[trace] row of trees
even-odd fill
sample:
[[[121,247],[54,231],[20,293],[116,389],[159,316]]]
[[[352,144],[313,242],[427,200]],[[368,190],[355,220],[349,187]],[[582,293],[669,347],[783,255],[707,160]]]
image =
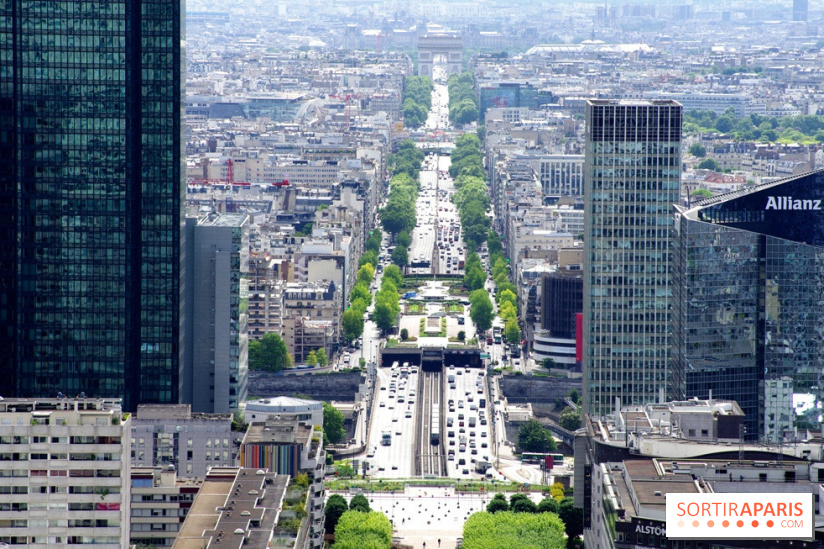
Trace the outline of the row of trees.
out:
[[[391,265],[385,270],[381,284],[381,288],[375,295],[375,306],[373,316],[374,321],[383,334],[390,330],[394,325],[400,312],[400,296],[398,288],[403,282],[403,277],[399,268],[395,265]]]
[[[415,143],[410,139],[405,139],[399,143],[397,153],[388,156],[388,164],[391,170],[393,176],[405,173],[414,180],[418,179],[420,170],[425,154],[423,151],[416,147]]]
[[[466,549],[510,549],[516,547],[520,549],[563,549],[568,545],[564,536],[564,524],[555,513],[517,513],[506,511],[497,513],[480,512],[472,514],[464,524],[462,546]]]
[[[487,506],[487,513],[492,515],[509,513],[514,514],[535,514],[552,513],[558,516],[562,524],[562,534],[566,533],[570,540],[574,540],[583,533],[583,515],[581,510],[574,507],[572,498],[564,497],[564,490],[562,485],[557,484],[552,487],[552,496],[546,497],[536,505],[526,494],[520,493],[513,494],[508,503],[505,496],[500,493],[496,494]],[[521,547],[520,543],[512,546]]]
[[[327,501],[325,511],[325,527],[326,533],[331,534],[335,533],[336,526],[341,516],[347,511],[352,510],[368,514],[371,510],[368,500],[364,495],[360,494],[355,495],[348,504],[343,496],[336,494],[332,494]]]
[[[372,511],[366,497],[361,494],[354,495],[348,505],[343,495],[333,494],[327,501],[325,509],[325,532],[335,536],[334,549],[387,549],[391,548],[392,527],[388,518],[382,513]]]
[[[485,174],[483,162],[480,150],[480,140],[476,134],[465,133],[456,140],[456,145],[451,154],[451,164],[449,170],[450,176],[456,179],[456,188],[461,187],[461,182],[457,181],[459,175],[465,175],[485,179]]]
[[[471,292],[469,296],[470,304],[470,317],[475,325],[477,332],[481,333],[486,331],[491,328],[494,315],[493,306],[488,293],[483,289],[479,289]]]
[[[449,120],[455,124],[466,124],[477,121],[479,112],[474,87],[474,75],[470,72],[464,72],[459,75],[455,74],[451,75],[447,81],[449,100]]]
[[[348,342],[353,341],[363,335],[364,325],[364,316],[369,306],[372,302],[372,295],[370,289],[371,283],[375,275],[375,271],[379,261],[378,256],[382,241],[382,232],[376,228],[371,233],[365,244],[366,251],[361,257],[355,285],[350,293],[350,306],[343,314],[341,320],[341,326],[344,339]]]
[[[425,76],[411,76],[406,79],[402,105],[402,112],[405,126],[412,128],[417,128],[424,124],[431,108],[431,95],[434,87],[431,79]]]
[[[483,289],[487,276],[480,259],[478,255],[475,251],[470,251],[467,255],[464,270],[465,272],[463,282],[467,289],[471,292],[478,290]]]
[[[456,147],[451,154],[450,174],[454,177],[456,190],[452,198],[460,217],[464,240],[469,250],[474,250],[484,242],[491,225],[491,221],[487,214],[490,202],[485,181],[485,174],[480,149],[480,141],[475,134],[463,134],[456,142]]]
[[[501,250],[500,240],[497,236],[490,232],[490,238],[494,238],[496,244],[494,252],[492,242],[489,242],[490,260],[492,267],[492,277],[496,284],[496,300],[498,307],[499,315],[504,322],[504,336],[509,344],[518,344],[521,339],[521,333],[518,321],[518,308],[516,288],[510,281],[509,274],[509,266]]]
[[[824,116],[818,115],[803,115],[783,117],[768,117],[754,113],[744,117],[737,117],[734,109],[730,107],[720,117],[713,111],[688,111],[684,113],[684,131],[692,133],[709,133],[718,132],[730,135],[736,139],[748,141],[813,144],[824,143]]]

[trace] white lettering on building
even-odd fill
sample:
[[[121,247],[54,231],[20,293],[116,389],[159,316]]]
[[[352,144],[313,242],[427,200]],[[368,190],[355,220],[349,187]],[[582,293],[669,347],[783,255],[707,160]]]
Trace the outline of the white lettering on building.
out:
[[[822,210],[821,204],[823,200],[807,199],[795,199],[791,196],[768,196],[765,210],[779,210],[783,211],[788,210],[799,210],[818,211]]]
[[[640,524],[636,526],[635,533],[648,534],[653,534],[657,536],[666,536],[666,530],[664,527],[648,525],[640,525]]]

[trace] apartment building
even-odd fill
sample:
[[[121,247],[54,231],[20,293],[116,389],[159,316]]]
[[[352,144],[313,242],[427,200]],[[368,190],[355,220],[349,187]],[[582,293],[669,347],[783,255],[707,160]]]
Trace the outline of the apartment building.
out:
[[[236,448],[231,428],[232,414],[217,414],[191,413],[191,405],[155,405],[147,404],[138,406],[136,417],[132,417],[131,448],[132,463],[136,466],[148,467],[173,465],[178,475],[185,478],[204,478],[210,468],[234,466],[236,456]]]
[[[174,544],[173,549],[202,549],[206,547],[242,547],[246,549],[266,549],[272,546],[273,531],[280,517],[289,479],[288,475],[277,474],[258,469],[230,468],[214,468],[209,472],[193,502]]]
[[[330,357],[336,348],[339,334],[339,322],[342,301],[340,288],[333,282],[320,281],[311,283],[307,282],[286,283],[283,293],[283,338],[296,363],[301,363],[312,349],[324,347]]]
[[[136,545],[141,544],[152,547],[170,547],[174,544],[183,522],[202,484],[202,480],[192,479],[178,479],[174,465],[153,467],[132,467],[130,476],[131,480],[131,502],[130,543]]]
[[[323,430],[316,430],[312,424],[303,422],[296,417],[271,416],[260,422],[256,421],[249,426],[240,448],[240,463],[242,467],[263,468],[279,474],[287,474],[294,478],[303,473],[308,476],[309,484],[305,489],[296,484],[293,488],[306,490],[306,517],[302,519],[295,546],[301,549],[319,549],[323,547],[325,498],[324,481],[326,468],[325,461],[326,453],[323,447]]]
[[[120,399],[88,399],[83,395],[72,400],[59,395],[52,399],[0,399],[0,499],[0,543],[34,549],[45,549],[60,546],[93,545],[98,549],[121,549],[129,545],[130,498],[129,472],[131,464],[131,420],[128,414],[123,414]]]

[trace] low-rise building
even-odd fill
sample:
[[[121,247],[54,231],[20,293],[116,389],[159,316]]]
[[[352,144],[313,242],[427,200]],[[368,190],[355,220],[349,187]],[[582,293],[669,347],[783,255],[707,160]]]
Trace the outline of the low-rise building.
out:
[[[301,523],[295,547],[302,549],[319,549],[323,547],[325,494],[324,483],[326,468],[326,453],[323,447],[323,432],[321,426],[303,422],[295,416],[287,417],[271,416],[264,421],[251,423],[241,445],[240,462],[243,467],[263,468],[282,474],[288,474],[294,478],[301,474],[307,474],[309,484],[305,487],[307,516]],[[296,485],[295,489],[304,488]]]
[[[193,479],[178,479],[174,465],[159,467],[131,467],[131,502],[130,543],[136,545],[141,544],[153,547],[169,547],[173,546],[185,518],[200,488],[202,481]]]
[[[323,402],[282,396],[272,398],[249,401],[246,406],[245,412],[246,420],[251,423],[258,422],[264,422],[275,415],[285,419],[293,418],[312,426],[323,425]]]
[[[192,413],[190,404],[172,405],[144,404],[138,406],[136,417],[132,417],[131,448],[131,457],[134,465],[147,467],[173,465],[178,476],[204,478],[211,467],[229,467],[235,464],[237,448],[233,439],[231,414],[212,414]]]
[[[175,549],[196,549],[226,547],[237,549],[268,549],[273,538],[273,530],[279,519],[289,479],[288,475],[277,474],[259,469],[231,468],[213,468],[206,477],[188,513],[173,547]]]

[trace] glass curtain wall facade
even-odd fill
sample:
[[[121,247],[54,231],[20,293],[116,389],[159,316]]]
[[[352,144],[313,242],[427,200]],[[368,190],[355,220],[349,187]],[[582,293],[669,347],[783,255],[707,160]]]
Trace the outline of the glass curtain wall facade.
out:
[[[139,402],[178,403],[181,359],[180,292],[181,206],[185,191],[181,177],[181,134],[182,2],[176,0],[46,1],[10,0],[0,2],[0,155],[5,161],[0,174],[0,313],[0,375],[8,392],[21,397],[54,396],[58,393],[124,398],[124,409],[133,410]]]
[[[673,376],[683,388],[682,397],[709,397],[737,400],[744,411],[748,438],[774,442],[789,437],[787,430],[819,427],[824,387],[824,249],[824,172],[817,172],[716,197],[687,210],[679,208],[674,229]]]
[[[618,399],[621,405],[635,405],[658,401],[660,390],[670,397],[674,396],[668,377],[668,324],[671,293],[670,270],[670,236],[673,204],[678,204],[680,192],[680,151],[682,108],[674,101],[589,100],[586,107],[585,198],[584,361],[583,383],[585,408],[589,414],[602,415],[614,411]]]

